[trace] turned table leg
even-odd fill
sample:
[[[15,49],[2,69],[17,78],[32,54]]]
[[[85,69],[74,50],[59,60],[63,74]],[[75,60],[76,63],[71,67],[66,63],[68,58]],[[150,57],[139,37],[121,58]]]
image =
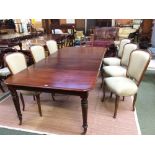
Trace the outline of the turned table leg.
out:
[[[88,107],[88,102],[87,97],[88,99],[88,93],[84,94],[86,95],[81,96],[81,103],[82,111],[83,123],[82,128],[83,126],[84,130],[82,134],[86,134],[88,125],[87,123],[87,119]]]
[[[9,90],[10,90],[11,94],[14,104],[16,110],[19,120],[19,125],[22,125],[22,114],[20,108],[19,99],[16,89],[12,87],[8,86]]]

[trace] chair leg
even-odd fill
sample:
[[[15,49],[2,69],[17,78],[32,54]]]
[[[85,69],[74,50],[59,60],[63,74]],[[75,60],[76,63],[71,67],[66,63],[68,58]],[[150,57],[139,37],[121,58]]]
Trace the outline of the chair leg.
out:
[[[55,93],[51,93],[51,94],[53,101],[55,101],[55,97],[54,99]]]
[[[102,80],[101,85],[101,89],[103,86],[104,80],[103,75],[103,71],[101,69],[100,73],[101,71],[101,76]]]
[[[123,102],[125,100],[125,96],[123,96]]]
[[[104,81],[103,83],[103,95],[102,102],[104,102],[105,98],[105,91],[106,85]]]
[[[41,117],[42,115],[42,113],[40,101],[40,95],[37,95],[35,96],[37,101],[39,113]]]
[[[33,98],[35,102],[35,95],[33,95]]]
[[[25,109],[25,104],[24,99],[22,93],[20,93],[20,97],[23,107],[23,112]]]
[[[4,94],[5,91],[2,85],[1,84],[0,82],[0,88]]]
[[[119,103],[120,96],[116,95],[115,103],[115,107],[114,114],[113,118],[116,118],[117,114],[118,107]]]
[[[133,112],[135,109],[135,104],[137,97],[137,92],[134,96],[133,105]]]
[[[113,93],[111,91],[110,96],[111,99],[113,94]]]

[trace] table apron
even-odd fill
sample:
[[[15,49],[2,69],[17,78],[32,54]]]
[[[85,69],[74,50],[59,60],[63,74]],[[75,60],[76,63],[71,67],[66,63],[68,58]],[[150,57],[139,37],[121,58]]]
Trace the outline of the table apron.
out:
[[[72,95],[79,96],[81,97],[88,96],[88,91],[84,91],[80,90],[82,91],[68,90],[59,89],[49,88],[45,88],[33,87],[21,86],[11,85],[7,85],[9,89],[10,88],[11,88],[15,90],[22,90],[33,91],[40,92],[55,93],[61,94]]]

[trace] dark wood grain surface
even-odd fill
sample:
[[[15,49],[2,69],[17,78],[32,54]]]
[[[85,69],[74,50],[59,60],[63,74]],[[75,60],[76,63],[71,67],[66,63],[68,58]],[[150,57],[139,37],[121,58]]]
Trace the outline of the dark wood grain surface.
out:
[[[38,45],[45,46],[46,45],[46,41],[50,40],[54,40],[58,42],[60,42],[67,38],[69,35],[70,34],[48,34],[50,35],[45,35],[35,38],[29,39],[31,43],[31,45],[36,45],[40,44]]]
[[[27,69],[13,76],[12,76],[6,80],[6,83],[11,85],[26,86],[56,89],[60,89],[67,90],[69,89],[77,91],[79,90],[82,91],[87,91],[93,88],[95,84],[98,73],[99,68],[104,51],[104,49],[103,48],[81,47],[65,47],[67,48],[60,49],[57,53],[50,56],[34,65],[31,66]]]
[[[20,108],[19,100],[18,95],[16,90],[20,89],[25,90],[50,92],[73,95],[80,96],[81,98],[82,115],[83,121],[83,130],[82,134],[86,134],[88,126],[87,122],[88,104],[88,99],[89,91],[94,88],[101,64],[102,58],[105,52],[105,49],[101,47],[64,47],[66,48],[59,49],[57,53],[53,54],[37,63],[20,72],[15,75],[11,76],[5,81],[11,93],[13,100],[18,116],[20,126],[22,123],[22,114]]]

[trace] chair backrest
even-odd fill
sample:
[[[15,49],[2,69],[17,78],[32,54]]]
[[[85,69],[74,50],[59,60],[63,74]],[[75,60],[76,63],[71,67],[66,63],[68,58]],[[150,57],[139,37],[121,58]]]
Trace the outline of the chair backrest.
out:
[[[134,51],[133,51],[130,56],[129,63],[127,71],[127,77],[134,79],[137,85],[139,85],[146,70],[150,61],[151,57],[150,53],[147,51],[142,50],[138,49]]]
[[[12,53],[5,56],[5,61],[8,67],[12,74],[16,74],[21,71],[27,68],[27,65],[26,60],[24,54],[17,52],[13,53]]]
[[[123,55],[121,61],[121,65],[128,66],[129,60],[130,55],[132,51],[137,49],[138,47],[138,45],[132,43],[128,43],[124,45],[123,51]]]
[[[125,44],[130,43],[132,41],[129,39],[125,39],[121,40],[118,53],[118,57],[120,57],[121,58],[123,54],[123,49]]]
[[[57,42],[54,40],[49,40],[47,41],[46,42],[46,43],[49,53],[52,54],[58,51],[58,49]]]
[[[35,45],[37,46],[31,46],[31,52],[33,59],[35,63],[45,58],[45,51],[43,47],[39,45]]]

